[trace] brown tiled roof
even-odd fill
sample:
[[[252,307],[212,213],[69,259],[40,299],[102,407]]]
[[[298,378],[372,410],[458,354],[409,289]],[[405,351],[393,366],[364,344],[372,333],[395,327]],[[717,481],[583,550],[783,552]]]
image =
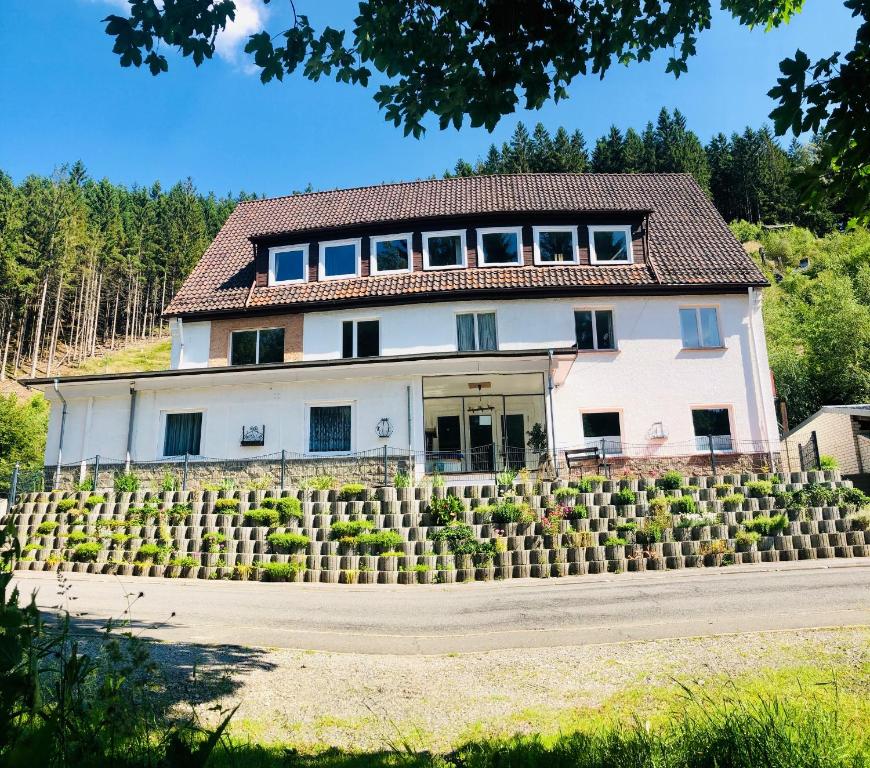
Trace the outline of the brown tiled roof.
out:
[[[313,302],[387,298],[452,291],[509,291],[513,289],[565,289],[598,286],[669,286],[764,285],[764,277],[730,232],[706,195],[688,174],[521,174],[443,179],[381,185],[244,202],[238,205],[166,311],[168,315],[215,312],[256,307],[303,305]],[[649,211],[649,265],[593,267],[571,266],[465,269],[380,276],[251,289],[255,279],[253,238],[389,222],[496,213],[550,211],[580,213]]]

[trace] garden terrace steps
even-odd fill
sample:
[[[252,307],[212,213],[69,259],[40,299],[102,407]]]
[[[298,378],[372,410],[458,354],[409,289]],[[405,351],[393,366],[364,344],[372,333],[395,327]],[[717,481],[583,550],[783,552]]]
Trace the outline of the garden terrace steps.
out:
[[[848,516],[856,509],[842,497],[851,484],[832,471],[781,476],[752,474],[682,478],[680,488],[664,491],[648,479],[602,481],[557,505],[553,492],[566,483],[516,484],[512,502],[525,504],[520,510],[497,507],[506,501],[495,485],[470,485],[446,488],[369,488],[349,500],[337,491],[138,492],[131,494],[100,490],[101,501],[89,493],[58,492],[23,495],[5,518],[13,521],[24,550],[17,569],[67,569],[90,572],[218,578],[252,578],[357,583],[424,583],[571,575],[815,559],[870,556],[870,533]],[[430,506],[448,493],[461,497],[463,509],[457,517],[471,537],[461,546],[430,537],[444,531]],[[301,501],[301,520],[291,518],[276,526],[246,524],[245,513],[260,508],[265,497],[292,497]],[[656,515],[655,495],[688,496],[697,514],[685,517],[675,512],[675,503]],[[371,529],[344,541],[330,536],[334,523],[368,520]],[[767,518],[781,514],[787,517],[775,530],[767,530]],[[220,498],[236,499],[232,509],[215,509]],[[631,499],[618,494],[626,489],[636,493],[635,503],[617,504]],[[783,491],[799,494],[787,510]],[[271,535],[300,534],[306,538],[288,537],[283,544]],[[760,536],[746,536],[746,527],[760,527]],[[503,522],[499,515],[526,516],[514,522]],[[574,519],[558,515],[568,507],[575,510]],[[376,534],[395,530],[392,540]],[[586,508],[586,517],[575,514],[580,505]]]

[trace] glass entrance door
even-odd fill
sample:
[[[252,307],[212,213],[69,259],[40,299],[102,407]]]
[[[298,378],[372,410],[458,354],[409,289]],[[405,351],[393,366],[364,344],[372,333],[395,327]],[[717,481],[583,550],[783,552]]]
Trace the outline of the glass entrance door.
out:
[[[469,415],[469,448],[471,471],[493,471],[493,416],[486,414]]]
[[[507,468],[518,470],[525,466],[525,452],[524,439],[525,435],[523,414],[505,414],[503,418],[503,443],[504,463]]]

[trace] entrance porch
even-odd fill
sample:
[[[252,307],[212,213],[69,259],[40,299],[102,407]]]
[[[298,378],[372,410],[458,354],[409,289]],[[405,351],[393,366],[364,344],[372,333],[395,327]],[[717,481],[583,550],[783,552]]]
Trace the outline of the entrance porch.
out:
[[[424,376],[422,381],[425,440],[425,472],[442,474],[499,472],[505,469],[537,469],[542,459],[546,457],[549,431],[546,404],[546,375],[542,372],[527,373],[494,373],[459,375]]]

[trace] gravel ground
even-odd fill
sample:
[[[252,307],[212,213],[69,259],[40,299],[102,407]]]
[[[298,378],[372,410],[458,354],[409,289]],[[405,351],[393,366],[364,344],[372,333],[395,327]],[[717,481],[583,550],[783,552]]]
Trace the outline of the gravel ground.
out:
[[[491,736],[555,728],[573,710],[600,706],[618,694],[670,685],[674,678],[701,683],[719,675],[732,676],[792,666],[845,667],[857,671],[870,691],[870,628],[770,632],[687,639],[425,656],[372,655],[269,649],[157,645],[154,656],[173,670],[168,689],[176,702],[193,703],[208,717],[215,717],[208,707],[242,703],[233,721],[235,734],[261,742],[285,742],[301,748],[333,746],[345,749],[378,750],[407,744],[417,749],[443,750],[483,732]]]

